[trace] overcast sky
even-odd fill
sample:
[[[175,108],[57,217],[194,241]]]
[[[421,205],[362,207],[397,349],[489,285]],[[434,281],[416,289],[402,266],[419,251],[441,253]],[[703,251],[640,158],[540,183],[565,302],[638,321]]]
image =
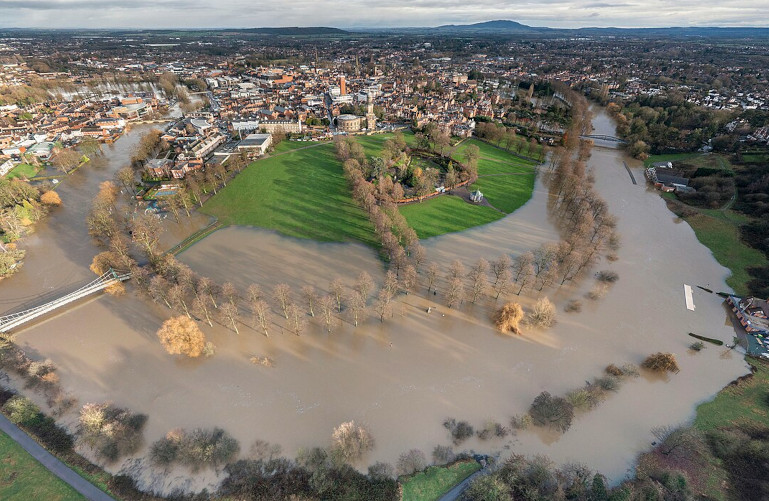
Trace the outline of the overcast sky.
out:
[[[645,27],[694,26],[769,26],[769,0],[225,0],[0,0],[0,27],[85,28],[159,28],[299,26],[370,27],[433,26],[444,24],[463,24],[499,19],[508,19],[535,26],[574,28],[592,26]]]

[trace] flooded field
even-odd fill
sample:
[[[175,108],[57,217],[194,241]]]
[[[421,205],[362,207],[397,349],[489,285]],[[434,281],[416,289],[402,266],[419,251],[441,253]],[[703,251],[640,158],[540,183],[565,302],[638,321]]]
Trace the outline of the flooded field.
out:
[[[451,443],[442,423],[447,416],[465,420],[480,428],[487,419],[507,423],[512,415],[525,413],[534,397],[543,390],[560,395],[599,375],[608,363],[640,362],[647,354],[665,350],[676,354],[682,371],[666,380],[642,378],[629,382],[591,413],[577,417],[568,433],[555,437],[525,431],[512,438],[482,442],[472,439],[459,449],[546,454],[558,462],[580,461],[619,481],[640,451],[650,448],[652,426],[681,423],[692,417],[696,405],[748,370],[740,354],[711,346],[696,355],[688,354],[689,331],[730,342],[734,333],[719,297],[694,289],[695,312],[686,310],[682,284],[726,290],[727,269],[720,267],[687,225],[677,223],[659,196],[630,181],[620,151],[595,147],[590,163],[596,174],[596,186],[617,218],[622,244],[616,263],[601,262],[596,268],[616,271],[620,278],[606,297],[593,303],[582,296],[593,284],[592,278],[548,293],[559,309],[558,325],[546,332],[528,331],[521,337],[501,336],[491,328],[492,299],[454,311],[443,307],[441,295],[410,294],[399,298],[392,317],[383,323],[373,317],[357,328],[341,320],[328,335],[316,318],[299,338],[275,324],[269,339],[246,325],[239,335],[221,326],[204,330],[218,350],[210,360],[182,361],[165,354],[154,334],[169,312],[134,296],[98,298],[23,331],[16,339],[34,356],[54,360],[64,387],[83,402],[108,400],[149,415],[145,436],[150,443],[173,428],[220,426],[232,434],[246,451],[256,438],[280,444],[290,457],[300,448],[328,444],[333,427],[351,418],[368,425],[378,444],[365,461],[393,461],[408,448],[419,448],[429,456],[434,446]],[[227,228],[216,232],[179,256],[201,274],[245,288],[255,282],[267,290],[284,281],[295,289],[307,284],[326,290],[330,280],[339,277],[349,286],[362,269],[381,282],[385,270],[373,250],[360,245],[321,243],[291,239],[257,228]],[[91,276],[87,267],[96,250],[89,240],[83,219],[100,180],[127,160],[137,129],[117,142],[102,175],[80,171],[60,190],[66,207],[42,224],[28,242],[28,259],[22,272],[0,284],[0,300],[8,307],[49,288]],[[506,252],[514,255],[559,238],[547,216],[547,192],[538,179],[532,200],[512,215],[484,227],[423,241],[430,259],[446,269],[455,257],[469,265],[479,257],[491,260]],[[152,485],[162,490],[173,484],[199,489],[217,479],[198,475],[193,480],[175,476]],[[610,119],[600,112],[594,120],[596,134],[614,132]],[[253,355],[271,356],[276,367],[266,368],[248,362]],[[584,304],[582,313],[563,313],[565,303],[578,297]],[[643,179],[640,165],[633,169],[637,179]],[[171,239],[191,228],[177,228]]]

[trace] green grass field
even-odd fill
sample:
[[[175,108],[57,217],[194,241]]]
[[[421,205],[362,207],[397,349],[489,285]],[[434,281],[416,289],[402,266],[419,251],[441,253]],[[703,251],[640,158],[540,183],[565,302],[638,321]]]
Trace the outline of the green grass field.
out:
[[[719,392],[712,401],[701,404],[697,409],[697,414],[693,425],[702,431],[706,431],[722,427],[750,423],[758,424],[769,427],[769,401],[767,397],[769,390],[769,363],[754,359],[747,359],[756,370],[752,378],[742,381],[738,384],[728,386]]]
[[[409,224],[416,232],[420,239],[463,230],[477,226],[484,225],[502,218],[503,214],[489,207],[472,205],[455,196],[440,196],[420,202],[402,206],[398,208]]]
[[[20,178],[25,178],[29,179],[33,177],[38,173],[39,169],[31,164],[21,163],[15,167],[5,176],[9,179]]]
[[[750,266],[764,266],[767,261],[763,253],[746,245],[741,241],[738,227],[735,223],[720,217],[713,217],[704,213],[700,213],[693,216],[686,217],[685,221],[691,226],[700,242],[709,248],[718,262],[731,270],[732,274],[725,282],[739,295],[747,294],[747,283],[751,278],[747,271]]]
[[[480,465],[474,461],[463,461],[444,467],[431,466],[425,471],[414,474],[402,481],[403,491],[403,501],[435,501],[452,488],[480,469]]]
[[[225,225],[248,225],[274,229],[289,236],[325,241],[358,241],[373,246],[378,246],[373,228],[366,215],[353,201],[332,144],[326,144],[315,147],[291,152],[254,162],[204,205],[202,212],[215,216]]]
[[[0,432],[0,499],[7,501],[26,501],[30,500],[67,501],[84,500],[85,498],[46,469],[4,433]]]
[[[279,143],[274,149],[273,154],[279,154],[298,149],[316,146],[323,144],[322,142],[308,141],[292,141],[284,140]]]

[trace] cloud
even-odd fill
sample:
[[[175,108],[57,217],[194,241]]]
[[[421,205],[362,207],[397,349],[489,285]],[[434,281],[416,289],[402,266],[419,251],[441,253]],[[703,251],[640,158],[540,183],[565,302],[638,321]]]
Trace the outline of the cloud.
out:
[[[130,27],[147,28],[295,26],[377,27],[426,26],[479,22],[496,19],[509,19],[535,26],[574,28],[590,25],[633,27],[644,26],[711,26],[740,25],[769,26],[769,18],[765,15],[766,0],[725,1],[721,0],[626,0],[472,0],[336,0],[229,0],[225,2],[196,0],[0,0],[0,27],[87,28],[91,27],[110,28]]]

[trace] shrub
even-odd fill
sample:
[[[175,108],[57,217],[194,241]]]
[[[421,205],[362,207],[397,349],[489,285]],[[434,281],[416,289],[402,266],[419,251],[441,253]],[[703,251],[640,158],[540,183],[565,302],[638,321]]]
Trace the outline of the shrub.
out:
[[[576,313],[581,312],[582,308],[582,302],[578,300],[570,300],[566,305],[564,308],[565,311],[569,313],[573,312]]]
[[[172,430],[163,438],[153,443],[150,449],[150,458],[154,464],[166,466],[178,462],[190,467],[194,472],[204,466],[218,466],[232,461],[239,452],[239,446],[236,440],[223,430],[218,428],[211,429],[196,429],[190,432],[182,429]]]
[[[650,355],[646,358],[642,364],[642,367],[655,372],[672,372],[677,373],[680,369],[674,355],[670,353],[664,353],[658,352],[658,353]]]
[[[16,395],[9,399],[2,407],[3,411],[14,424],[25,424],[37,418],[37,417],[41,410],[31,401],[23,396]]]
[[[624,364],[621,368],[622,371],[626,377],[638,377],[640,374],[637,366],[636,365],[631,363],[626,363],[628,364]]]
[[[60,206],[62,202],[61,201],[60,197],[57,192],[53,191],[47,191],[42,194],[40,198],[40,202],[48,206]]]
[[[271,460],[280,456],[282,452],[282,447],[278,444],[270,444],[269,442],[262,440],[256,440],[250,448],[249,453],[250,458],[263,461]]]
[[[539,328],[548,328],[555,324],[556,310],[555,305],[546,297],[542,297],[534,304],[532,311],[528,313],[526,320],[527,324]]]
[[[591,300],[598,300],[604,297],[608,292],[608,286],[604,283],[597,283],[592,287],[590,291],[586,293],[585,297]]]
[[[169,354],[182,354],[192,358],[197,357],[204,353],[206,344],[204,335],[195,321],[185,316],[177,316],[165,321],[157,332],[158,337]]]
[[[368,467],[368,475],[371,480],[375,481],[392,480],[395,476],[395,469],[391,464],[382,462],[377,462]]]
[[[482,440],[486,440],[492,438],[492,437],[503,438],[509,434],[509,430],[499,423],[488,421],[482,429],[477,432],[478,437]]]
[[[511,428],[514,430],[524,430],[530,427],[532,423],[532,417],[528,414],[513,416],[510,421]]]
[[[439,445],[434,448],[432,455],[434,463],[439,464],[446,464],[450,463],[454,460],[456,456],[453,450],[450,446],[445,446]]]
[[[688,347],[692,350],[698,352],[705,348],[705,346],[703,342],[702,341],[698,341],[693,343]]]
[[[564,433],[570,427],[574,414],[574,407],[565,399],[561,397],[554,397],[545,391],[536,397],[531,406],[529,412],[532,418],[533,423],[542,426],[548,426]]]
[[[474,430],[472,426],[466,421],[461,421],[457,422],[455,419],[451,418],[443,422],[444,427],[449,430],[454,444],[458,445],[465,440],[473,436]]]
[[[616,282],[619,278],[619,276],[616,272],[607,270],[602,270],[596,274],[596,280],[603,283],[607,283],[612,284]]]
[[[605,368],[605,372],[611,376],[620,377],[624,375],[624,372],[620,368],[613,364],[611,364]]]
[[[515,334],[521,334],[519,325],[524,316],[522,307],[517,303],[509,302],[496,312],[493,319],[496,327],[500,332],[506,333],[511,332]]]
[[[611,376],[604,376],[606,377],[597,378],[595,381],[595,385],[605,391],[615,391],[619,389],[620,385],[620,381],[617,377]]]
[[[599,388],[591,385],[579,389],[568,392],[565,397],[568,402],[576,409],[584,411],[594,408],[600,403],[602,395]]]
[[[82,407],[79,420],[80,435],[83,441],[91,447],[100,458],[110,461],[114,461],[121,457],[136,452],[141,446],[143,441],[142,432],[147,419],[145,414],[135,414],[123,408],[116,407],[109,403],[96,404],[88,403]]]
[[[335,458],[344,463],[354,462],[358,460],[367,452],[373,449],[374,445],[374,440],[370,432],[363,425],[357,425],[353,420],[342,424],[333,430],[331,452]]]
[[[397,462],[396,467],[399,475],[408,475],[421,470],[425,469],[427,463],[425,455],[420,449],[412,449],[411,450],[400,455]]]

